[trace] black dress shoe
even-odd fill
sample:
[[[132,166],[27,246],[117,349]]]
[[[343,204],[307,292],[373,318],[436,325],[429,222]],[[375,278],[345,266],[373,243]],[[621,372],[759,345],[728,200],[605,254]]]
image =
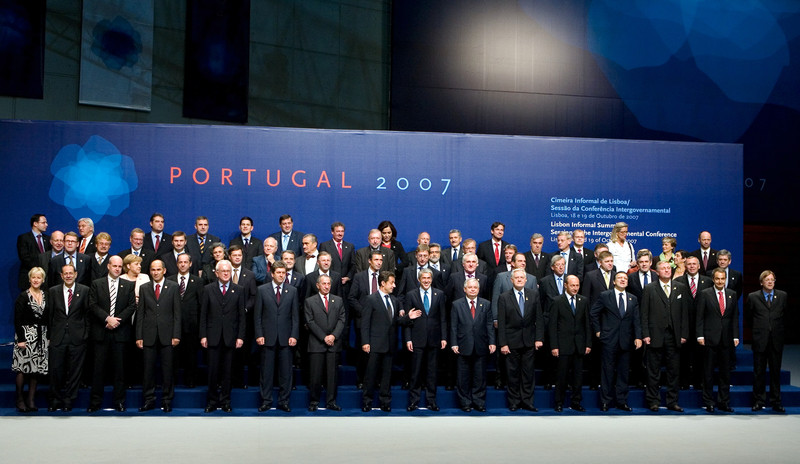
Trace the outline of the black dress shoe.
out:
[[[172,407],[170,403],[164,403],[163,402],[162,407],[163,412],[168,413],[172,412]]]
[[[100,407],[98,406],[89,406],[91,407],[87,408],[87,413],[92,413],[96,412],[100,410]]]
[[[271,408],[271,404],[264,402],[258,408],[258,412],[264,412],[270,409]]]
[[[325,407],[329,410],[336,411],[340,411],[343,409],[336,403],[330,403]]]
[[[372,409],[373,408],[369,405],[365,405],[363,406],[362,407],[362,412],[370,412]]]
[[[653,412],[658,412],[659,408],[659,405],[655,404],[650,406],[649,405],[649,410]]]
[[[391,410],[392,410],[390,405],[381,405],[380,409],[384,412],[391,412]]]
[[[544,386],[544,390],[552,390],[553,386],[552,384],[546,383]]]
[[[403,383],[401,387],[402,390],[408,390],[410,387],[410,383],[407,381]]]
[[[725,412],[732,413],[734,412],[733,407],[732,409],[729,405],[725,404],[726,405],[722,405],[718,406],[718,409]]]
[[[485,406],[475,406],[475,408],[474,409],[479,412],[486,412],[486,410],[487,410]]]
[[[120,403],[119,403],[115,405],[114,409],[118,412],[126,412],[126,408],[124,404]]]
[[[20,413],[25,413],[29,412],[29,408],[27,407],[23,401],[19,401],[16,405],[16,411]]]
[[[356,384],[356,388],[359,390],[363,390],[364,386],[363,382],[359,382]]]
[[[678,405],[676,404],[672,404],[674,405],[667,406],[667,409],[675,412],[684,412],[684,409]]]
[[[146,402],[146,403],[142,405],[139,409],[140,412],[144,412],[149,411],[155,409],[155,404],[152,402]]]
[[[781,405],[773,405],[772,408],[773,412],[784,413],[786,412],[785,407],[784,407]]]
[[[226,413],[230,413],[232,412],[232,408],[230,403],[225,403],[221,408],[222,411]]]
[[[764,409],[764,405],[762,404],[754,404],[756,405],[752,406],[751,411],[755,412],[760,411]]]
[[[531,405],[524,405],[524,404],[520,407],[523,409],[532,412],[538,412],[538,410],[535,406]]]
[[[418,409],[419,409],[418,405],[410,405],[406,408],[408,412],[412,412]]]
[[[501,382],[497,382],[494,387],[497,390],[503,390],[505,387],[505,385]]]
[[[291,409],[288,404],[283,403],[279,403],[277,406],[277,409],[289,413],[287,412],[291,412]]]
[[[617,405],[617,409],[628,412],[634,411],[633,410],[628,404]]]
[[[518,410],[519,408],[519,407],[515,405],[512,405],[508,407],[509,411],[511,411],[513,412]]]
[[[559,405],[554,407],[554,411],[560,413],[563,411],[563,407]]]
[[[708,413],[714,413],[715,411],[715,407],[712,405],[709,405],[705,406],[705,408]]]
[[[595,391],[598,390],[598,386],[596,385],[590,385],[590,387],[589,387],[591,391]]]
[[[211,413],[217,410],[217,407],[212,405],[208,405],[204,410],[205,413]]]
[[[314,412],[318,411],[318,404],[310,404],[308,407],[308,411],[310,412]]]
[[[427,405],[428,410],[436,412],[440,411],[439,405],[435,403],[431,403]]]
[[[30,406],[28,407],[27,408],[27,412],[38,412],[39,410],[39,408],[35,406]]]
[[[454,390],[454,386],[452,385],[447,385],[445,388],[446,391],[452,391]]]
[[[572,410],[580,412],[585,412],[586,410],[582,405],[578,404],[574,405],[572,405],[571,408]]]
[[[59,408],[54,406],[49,406],[47,409],[48,412],[55,412],[59,410]]]
[[[472,410],[472,408],[468,406],[462,406],[461,409],[464,412],[471,412]]]
[[[600,409],[602,412],[606,412],[609,411],[609,406],[606,404],[601,404]]]
[[[62,409],[63,412],[71,412],[73,408],[70,406],[64,406]]]

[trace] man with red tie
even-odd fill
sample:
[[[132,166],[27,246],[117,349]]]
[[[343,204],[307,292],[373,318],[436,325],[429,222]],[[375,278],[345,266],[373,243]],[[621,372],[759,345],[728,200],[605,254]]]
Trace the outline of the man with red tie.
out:
[[[707,412],[714,413],[715,405],[713,397],[713,377],[714,367],[718,367],[719,375],[718,394],[715,406],[722,411],[733,412],[729,404],[730,398],[730,352],[731,346],[735,347],[739,345],[738,305],[735,291],[725,288],[726,274],[724,269],[716,268],[713,274],[713,287],[705,289],[700,293],[697,310],[696,331],[698,344],[705,346],[703,400]]]
[[[480,292],[480,284],[475,277],[466,279],[463,288],[466,297],[454,301],[451,312],[451,349],[457,356],[457,393],[460,406],[463,412],[471,412],[473,407],[480,412],[486,412],[486,358],[496,350],[494,325],[490,302],[478,296]]]
[[[497,270],[497,268],[502,268],[505,264],[503,252],[508,243],[502,239],[504,235],[505,225],[501,222],[494,222],[491,226],[491,238],[479,244],[477,250],[477,255],[479,259],[488,263],[489,277],[493,282],[493,276],[501,272],[505,272],[505,269]]]

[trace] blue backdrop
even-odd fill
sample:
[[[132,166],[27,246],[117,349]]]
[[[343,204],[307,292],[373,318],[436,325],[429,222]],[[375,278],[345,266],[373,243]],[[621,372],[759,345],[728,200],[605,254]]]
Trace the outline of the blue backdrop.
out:
[[[538,232],[546,236],[545,252],[555,250],[555,232],[584,227],[590,242],[605,241],[612,224],[621,220],[629,222],[633,246],[659,251],[662,235],[676,235],[679,248],[696,249],[699,230],[712,230],[714,247],[732,251],[735,268],[741,268],[742,232],[742,150],[741,145],[481,135],[319,130],[217,126],[194,126],[105,123],[4,121],[0,123],[0,163],[5,181],[1,186],[8,229],[0,247],[0,269],[6,281],[0,288],[0,341],[13,339],[13,300],[17,294],[18,261],[15,250],[16,235],[28,231],[29,219],[34,212],[46,213],[51,230],[76,230],[77,217],[93,217],[98,231],[111,233],[113,253],[130,247],[128,236],[133,226],[149,231],[148,219],[155,210],[164,214],[168,233],[180,229],[192,234],[195,215],[208,215],[212,233],[227,241],[237,234],[239,217],[247,215],[254,219],[254,235],[262,238],[278,230],[278,216],[292,214],[297,231],[316,233],[320,241],[329,240],[330,223],[338,220],[347,224],[346,240],[365,247],[367,232],[385,218],[393,221],[406,248],[413,249],[418,231],[430,231],[433,240],[447,246],[447,232],[453,227],[480,241],[487,239],[492,221],[506,223],[506,239],[527,251],[531,233]]]

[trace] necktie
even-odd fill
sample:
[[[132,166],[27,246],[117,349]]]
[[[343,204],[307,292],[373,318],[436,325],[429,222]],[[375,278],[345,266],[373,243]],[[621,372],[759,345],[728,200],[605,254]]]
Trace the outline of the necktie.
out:
[[[342,247],[341,242],[336,242],[338,252],[340,260],[343,258]]]
[[[245,238],[244,237],[243,242],[245,248],[248,246],[249,242],[249,238]]]
[[[160,244],[160,235],[156,234],[158,235],[155,235],[154,249],[157,252]]]
[[[284,283],[285,285],[289,285],[291,282],[290,274],[291,273],[287,272],[286,277]]]
[[[233,272],[233,283],[238,284],[238,279],[239,281],[238,274],[238,269],[234,269]]]
[[[608,289],[609,287],[609,273],[604,271],[602,271],[603,273],[605,284],[605,288]]]
[[[377,292],[378,286],[377,272],[373,272],[372,274],[372,278],[371,289],[370,294]]]
[[[393,318],[393,314],[392,307],[389,297],[388,293],[387,295],[384,296],[386,304],[386,306],[389,318],[391,319]]]
[[[227,284],[223,283],[222,288],[222,295],[224,296],[226,294]]]
[[[279,284],[276,289],[276,301],[279,305],[280,304],[281,294],[281,287]]]
[[[468,273],[467,278],[474,278],[474,274],[469,274]]]
[[[288,234],[284,234],[282,240],[282,249],[285,250],[288,248],[289,236]]]
[[[723,291],[718,291],[718,301],[720,308],[721,315],[725,316],[724,315],[725,311],[725,302],[724,295]]]
[[[695,282],[695,277],[692,277],[690,283],[690,289],[694,298],[696,295],[697,288]]]
[[[426,315],[429,314],[430,304],[430,302],[428,296],[428,292],[426,289],[424,292],[423,302]]]
[[[323,297],[325,309],[325,312],[328,313],[329,309],[328,303],[328,299],[327,295],[324,295]]]
[[[624,293],[620,292],[619,294],[619,298],[618,302],[619,312],[621,317],[624,317],[625,313],[625,308]]]
[[[458,249],[456,248],[454,248],[453,251],[452,261],[455,262],[457,262],[458,256]]]
[[[772,298],[772,293],[771,293],[767,295],[767,304],[768,308],[771,308]]]
[[[81,245],[79,251],[81,253],[85,253],[86,247],[86,243],[87,241],[85,237],[81,240]]]
[[[570,304],[573,315],[575,314],[576,310],[574,300],[574,296],[570,297]]]
[[[563,294],[563,286],[562,277],[558,277],[557,279],[557,283],[559,294]]]
[[[200,253],[201,255],[204,254],[205,241],[205,237],[204,236],[202,237],[198,237]]]
[[[643,287],[647,286],[649,282],[648,277],[649,279],[649,271],[648,273],[644,273]]]
[[[68,290],[67,307],[66,309],[68,315],[69,313],[69,308],[71,305],[73,298],[73,292],[71,288],[69,289]]]
[[[669,298],[670,296],[670,288],[669,284],[663,284],[664,291],[667,297]]]
[[[475,301],[473,300],[471,300],[471,315],[474,321],[476,313],[475,305]]]
[[[705,251],[703,253],[703,266],[707,271],[708,265],[708,253],[709,252]]]
[[[524,300],[522,291],[518,291],[518,302],[520,310],[521,315],[524,317]]]
[[[72,265],[74,265],[73,258],[70,254],[67,258],[67,264]]]
[[[102,257],[98,255],[97,254],[96,259],[98,263],[98,264],[102,264],[103,258],[104,257]]]
[[[495,254],[496,266],[499,266],[500,255],[499,250],[499,243],[495,243]]]
[[[183,297],[186,289],[185,280],[185,276],[181,276],[180,289],[180,293]]]
[[[37,240],[37,243],[39,250],[40,253],[44,253],[44,249],[42,239],[41,233],[36,236]]]
[[[139,251],[133,250],[134,257],[135,256],[139,257],[137,256],[139,256]]]
[[[158,300],[160,296],[160,284],[156,284],[155,287],[155,296],[156,300]]]
[[[117,294],[116,281],[112,280],[109,285],[110,303],[110,316],[115,317],[115,307]]]

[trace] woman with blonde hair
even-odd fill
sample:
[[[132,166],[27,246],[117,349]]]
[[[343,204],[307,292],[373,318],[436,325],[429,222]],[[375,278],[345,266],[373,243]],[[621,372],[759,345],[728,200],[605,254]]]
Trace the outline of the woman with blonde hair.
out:
[[[614,258],[614,264],[618,272],[632,272],[637,270],[636,261],[636,255],[632,244],[626,239],[628,232],[628,224],[624,222],[619,222],[614,225],[610,235],[610,240],[607,245],[610,252]]]
[[[28,273],[30,286],[17,297],[14,306],[15,343],[13,351],[12,370],[17,373],[16,378],[16,408],[18,412],[34,412],[39,410],[35,405],[35,393],[39,377],[48,375],[48,347],[49,343],[45,313],[46,301],[46,292],[42,289],[45,279],[45,271],[40,267],[34,267]],[[24,384],[27,379],[29,385],[27,398],[23,397]]]

